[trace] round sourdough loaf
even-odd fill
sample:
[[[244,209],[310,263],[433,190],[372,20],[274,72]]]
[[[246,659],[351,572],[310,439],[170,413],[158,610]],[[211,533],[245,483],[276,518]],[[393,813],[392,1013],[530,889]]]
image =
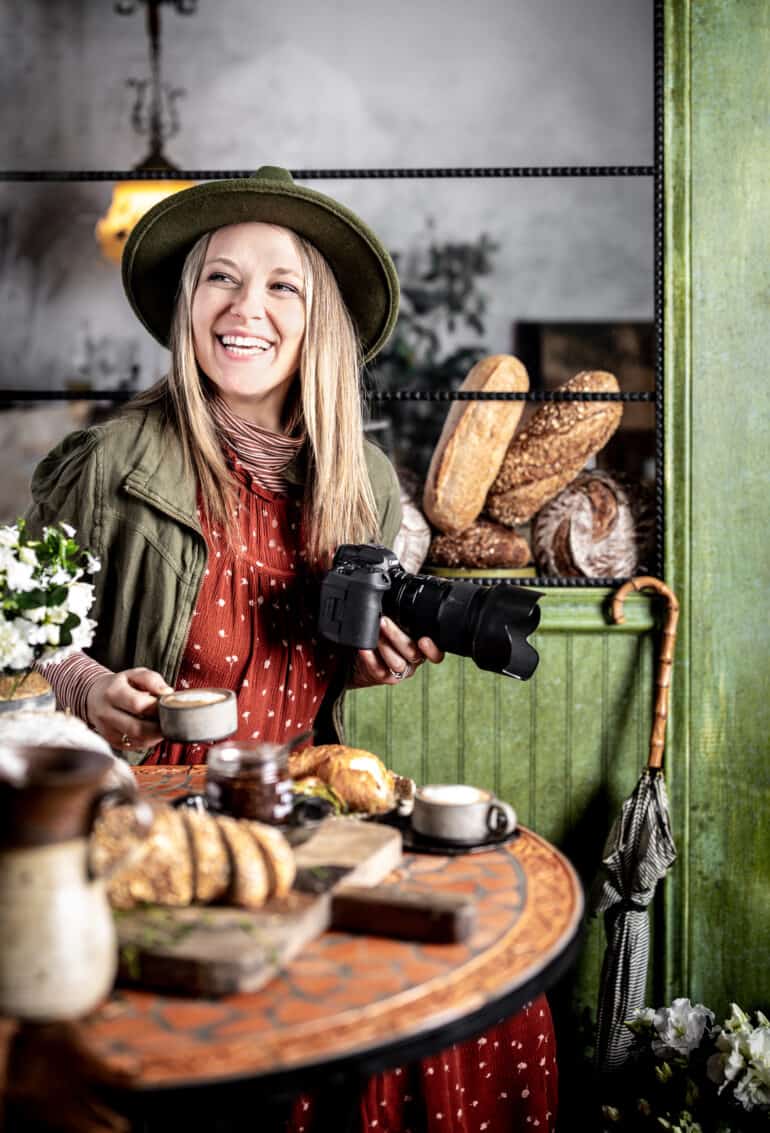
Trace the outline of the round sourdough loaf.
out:
[[[492,518],[510,527],[524,523],[577,476],[589,458],[604,446],[620,424],[623,409],[621,402],[575,401],[546,403],[532,417],[529,423],[511,442],[487,497],[486,510]],[[562,392],[619,393],[617,379],[607,371],[580,372],[559,388]]]
[[[524,403],[520,401],[492,401],[455,402],[450,409],[431,460],[423,496],[423,511],[436,528],[447,533],[457,533],[468,527],[481,512],[488,490],[496,475],[521,416]],[[460,387],[461,391],[496,392],[526,392],[529,388],[529,379],[524,365],[514,356],[500,354],[483,358],[473,367]]]

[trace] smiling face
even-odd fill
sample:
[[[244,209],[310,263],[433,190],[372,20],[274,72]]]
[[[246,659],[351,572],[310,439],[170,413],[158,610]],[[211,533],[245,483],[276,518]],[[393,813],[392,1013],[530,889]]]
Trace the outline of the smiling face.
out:
[[[194,349],[199,366],[234,413],[267,429],[280,431],[283,406],[298,370],[306,319],[302,265],[294,240],[286,229],[260,222],[249,222],[221,228],[212,234],[192,303],[192,325]]]

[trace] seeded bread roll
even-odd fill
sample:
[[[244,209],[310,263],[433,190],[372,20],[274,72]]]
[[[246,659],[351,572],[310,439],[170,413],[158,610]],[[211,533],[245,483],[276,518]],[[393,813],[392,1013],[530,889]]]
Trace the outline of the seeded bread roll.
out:
[[[194,878],[194,901],[204,904],[223,898],[227,892],[231,881],[230,859],[216,820],[209,814],[184,808],[181,812],[187,832],[192,853]]]
[[[430,548],[429,561],[436,565],[482,569],[495,567],[513,568],[527,565],[531,559],[530,549],[526,539],[506,526],[486,520],[477,520],[462,532],[454,535],[444,534],[434,538]]]
[[[510,527],[524,523],[577,476],[590,456],[602,449],[621,422],[622,404],[618,402],[547,402],[532,417],[528,425],[513,438],[486,500],[486,510],[492,518]],[[619,393],[618,381],[609,372],[580,372],[559,388],[565,392]]]
[[[295,859],[289,843],[280,831],[265,824],[257,822],[248,822],[248,828],[251,836],[263,858],[268,875],[270,896],[281,898],[287,896],[292,887],[296,873]]]
[[[489,488],[496,475],[521,416],[524,403],[520,401],[457,401],[450,409],[431,460],[423,496],[423,510],[435,527],[446,533],[460,532],[469,526],[481,512]],[[480,360],[471,370],[460,388],[465,391],[504,392],[526,392],[530,386],[526,369],[518,359],[509,355],[493,355]]]

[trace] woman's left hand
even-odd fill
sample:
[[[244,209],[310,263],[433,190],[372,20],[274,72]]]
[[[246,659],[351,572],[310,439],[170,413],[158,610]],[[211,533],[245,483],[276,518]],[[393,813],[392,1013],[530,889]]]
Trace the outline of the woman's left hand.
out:
[[[382,617],[380,624],[379,640],[375,650],[359,650],[354,664],[351,687],[358,688],[386,684],[395,684],[413,675],[417,668],[426,660],[436,664],[444,660],[444,653],[429,637],[422,637],[416,643],[388,617]]]

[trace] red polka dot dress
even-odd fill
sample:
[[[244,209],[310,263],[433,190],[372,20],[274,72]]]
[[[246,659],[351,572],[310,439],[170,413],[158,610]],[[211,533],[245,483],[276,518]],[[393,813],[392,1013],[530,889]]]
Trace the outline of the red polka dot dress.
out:
[[[301,546],[301,500],[297,494],[276,493],[262,486],[232,452],[229,461],[239,486],[237,515],[241,539],[234,550],[229,548],[221,531],[199,509],[199,517],[210,554],[188,636],[176,687],[183,689],[218,687],[231,689],[237,693],[239,725],[233,739],[283,742],[311,728],[330,681],[342,659],[338,648],[318,637],[316,630],[319,582],[305,570]],[[207,745],[162,742],[149,757],[147,763],[200,763],[206,760]]]
[[[374,1076],[366,1085],[360,1105],[359,1133],[531,1133],[553,1133],[557,1124],[558,1076],[552,1019],[545,997],[539,997],[516,1014],[488,1029],[482,1036],[457,1044],[419,1062]],[[304,1096],[295,1101],[286,1133],[327,1133],[313,1096]]]
[[[233,417],[221,403],[214,403],[214,416],[223,432],[228,460],[238,484],[237,516],[241,538],[235,549],[229,549],[220,530],[199,513],[209,555],[177,682],[178,688],[226,687],[238,693],[238,740],[282,742],[311,728],[320,705],[343,656],[316,634],[319,582],[305,571],[301,539],[301,499],[282,479],[279,471],[296,449],[296,442],[269,434]],[[557,1078],[554,1035],[548,1003],[542,996],[514,1016],[501,1021],[479,1037],[452,1046],[425,1060],[371,1077],[361,1098],[360,1133],[549,1133],[556,1128]],[[312,1095],[297,1098],[286,1133],[327,1133]],[[163,742],[147,760],[151,763],[197,763],[205,761],[207,745]],[[267,462],[272,447],[276,461],[271,472]]]

